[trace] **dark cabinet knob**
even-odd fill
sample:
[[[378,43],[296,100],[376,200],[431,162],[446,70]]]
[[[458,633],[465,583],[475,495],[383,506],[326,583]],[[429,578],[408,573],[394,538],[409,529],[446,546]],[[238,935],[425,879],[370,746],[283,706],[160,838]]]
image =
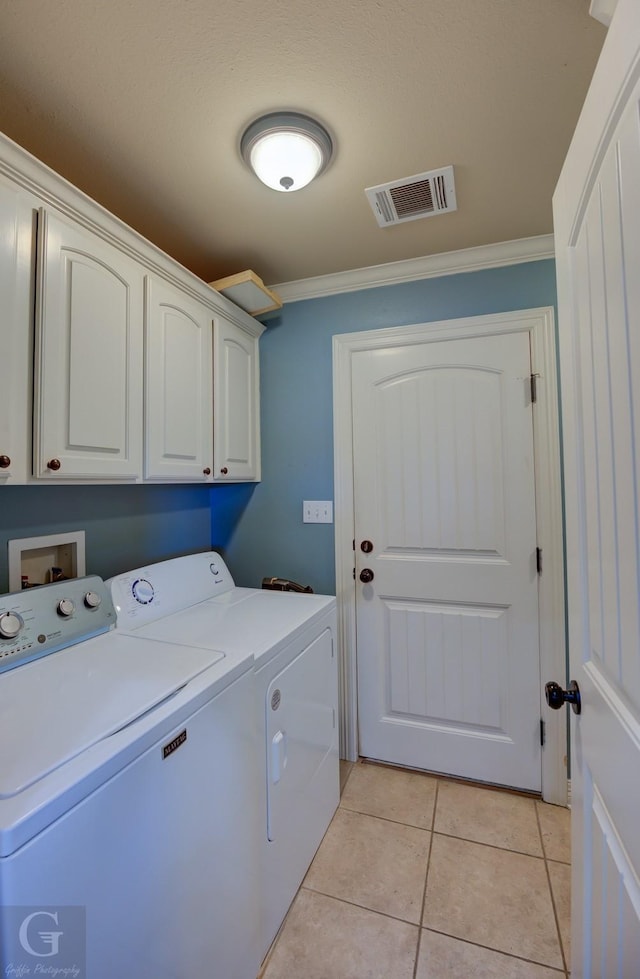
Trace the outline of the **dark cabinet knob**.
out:
[[[363,540],[360,546],[362,551],[367,554],[373,552],[373,543],[368,540]]]
[[[371,569],[365,568],[360,572],[359,578],[360,577],[361,582],[366,583],[370,583],[374,578],[374,573]]]
[[[61,467],[61,463],[59,459],[55,458],[50,460],[47,464],[47,468],[53,471],[58,471]]]
[[[203,469],[203,474],[207,476],[211,474],[211,468],[209,467],[207,467]]]
[[[553,709],[559,709],[566,703],[570,703],[573,711],[577,714],[581,714],[581,700],[579,687],[576,681],[571,680],[566,691],[557,683],[553,681],[546,683],[545,688],[545,695],[548,706]]]
[[[228,469],[226,466],[221,468],[220,472],[224,475],[228,474]]]
[[[4,455],[0,455],[0,469],[5,469],[9,468],[11,464],[11,460],[9,456],[2,454]]]

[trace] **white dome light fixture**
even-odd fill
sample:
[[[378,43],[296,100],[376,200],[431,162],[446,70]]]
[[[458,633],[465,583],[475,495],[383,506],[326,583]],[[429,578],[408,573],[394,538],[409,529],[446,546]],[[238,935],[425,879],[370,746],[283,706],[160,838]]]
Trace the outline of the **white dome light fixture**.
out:
[[[263,183],[276,191],[289,192],[301,189],[326,169],[332,157],[333,145],[330,135],[322,125],[310,117],[296,112],[274,112],[258,118],[245,131],[241,140],[240,149],[242,157]]]

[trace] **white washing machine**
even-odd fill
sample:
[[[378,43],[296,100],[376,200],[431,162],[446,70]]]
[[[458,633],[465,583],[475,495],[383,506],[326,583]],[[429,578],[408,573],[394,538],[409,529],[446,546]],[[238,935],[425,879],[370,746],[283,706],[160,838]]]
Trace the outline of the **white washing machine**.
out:
[[[259,855],[256,726],[252,721],[256,697],[252,656],[142,639],[117,632],[110,592],[99,578],[91,576],[0,596],[0,970],[3,975],[70,975],[95,979],[134,976],[138,979],[254,979],[261,959],[258,902],[253,876]]]
[[[261,854],[260,866],[261,954],[266,954],[339,803],[338,716],[338,680],[335,597],[237,587],[220,554],[208,551],[134,570],[111,580],[112,594],[118,615],[118,627],[151,639],[223,650],[227,656],[252,655],[255,659],[256,713],[259,723]],[[152,623],[146,621],[149,607],[158,609],[158,618]]]

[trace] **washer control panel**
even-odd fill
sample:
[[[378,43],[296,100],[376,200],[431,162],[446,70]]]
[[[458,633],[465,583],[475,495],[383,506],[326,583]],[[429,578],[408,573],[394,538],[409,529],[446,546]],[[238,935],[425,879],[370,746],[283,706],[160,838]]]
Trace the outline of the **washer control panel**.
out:
[[[0,673],[7,670],[109,630],[115,624],[116,616],[109,590],[99,576],[88,576],[83,578],[66,580],[7,594],[0,595]]]
[[[200,552],[142,567],[116,576],[108,581],[117,614],[118,627],[129,631],[138,629],[166,616],[185,609],[234,589],[233,579],[223,559],[215,552]]]

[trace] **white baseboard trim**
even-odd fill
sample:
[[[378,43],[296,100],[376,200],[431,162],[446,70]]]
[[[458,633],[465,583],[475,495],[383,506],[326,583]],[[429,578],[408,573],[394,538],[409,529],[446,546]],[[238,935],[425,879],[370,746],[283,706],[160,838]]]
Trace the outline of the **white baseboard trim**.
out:
[[[274,290],[285,303],[317,298],[389,285],[394,285],[424,279],[554,258],[554,237],[549,234],[432,255],[365,268],[356,269],[294,281],[270,285],[270,289]]]

